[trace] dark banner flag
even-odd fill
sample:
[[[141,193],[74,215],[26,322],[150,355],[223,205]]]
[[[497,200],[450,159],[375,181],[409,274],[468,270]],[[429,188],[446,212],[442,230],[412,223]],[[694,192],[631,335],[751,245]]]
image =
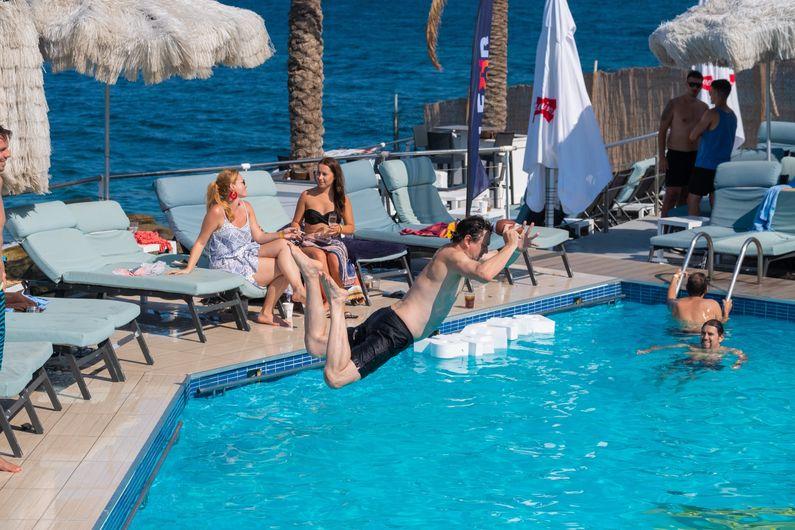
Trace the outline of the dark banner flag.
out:
[[[469,98],[468,127],[468,171],[466,213],[470,214],[473,199],[489,187],[490,183],[488,176],[479,155],[480,130],[483,116],[489,59],[489,46],[492,15],[492,0],[480,0],[473,45]]]

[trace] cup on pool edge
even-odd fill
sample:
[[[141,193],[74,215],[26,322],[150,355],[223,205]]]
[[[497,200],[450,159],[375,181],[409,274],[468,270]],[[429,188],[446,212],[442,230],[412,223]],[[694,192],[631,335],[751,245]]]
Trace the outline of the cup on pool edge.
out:
[[[294,304],[291,302],[283,302],[282,305],[285,315],[285,320],[292,323],[293,319],[293,314]]]
[[[475,295],[471,293],[468,293],[464,295],[465,307],[468,309],[473,309],[475,305]]]

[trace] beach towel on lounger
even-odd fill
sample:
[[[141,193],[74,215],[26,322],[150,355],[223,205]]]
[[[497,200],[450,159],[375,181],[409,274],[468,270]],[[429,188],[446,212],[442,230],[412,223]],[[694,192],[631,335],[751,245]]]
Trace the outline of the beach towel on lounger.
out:
[[[339,275],[343,282],[343,287],[347,289],[354,285],[356,281],[355,269],[349,260],[347,250],[341,239],[337,238],[332,238],[314,237],[308,234],[301,244],[302,247],[310,247],[319,248],[326,252],[332,253],[337,257],[339,264]]]
[[[438,222],[420,229],[403,228],[400,233],[404,235],[413,235],[431,237],[451,238],[455,230],[456,226],[456,222]]]
[[[757,212],[753,225],[755,231],[767,231],[771,230],[772,220],[775,213],[776,204],[779,193],[782,189],[791,187],[787,184],[770,187],[767,191]]]

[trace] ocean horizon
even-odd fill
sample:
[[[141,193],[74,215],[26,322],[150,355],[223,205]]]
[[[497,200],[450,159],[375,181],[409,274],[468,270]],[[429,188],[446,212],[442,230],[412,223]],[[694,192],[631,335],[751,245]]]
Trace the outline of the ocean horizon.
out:
[[[111,88],[111,167],[113,173],[165,170],[273,161],[289,152],[289,119],[287,105],[287,47],[289,2],[239,0],[224,2],[255,11],[263,17],[276,50],[274,57],[256,69],[217,68],[208,80],[171,79],[157,85],[121,80]],[[363,147],[392,139],[392,113],[394,93],[400,96],[400,137],[411,136],[411,127],[422,122],[424,103],[467,96],[471,42],[478,1],[449,2],[445,8],[438,46],[443,72],[436,71],[427,58],[424,31],[430,1],[410,0],[398,3],[377,4],[360,0],[337,0],[324,4],[324,120],[326,149]],[[51,184],[102,174],[104,166],[104,84],[74,72],[52,73],[45,63],[45,90],[49,106],[52,144]],[[658,64],[648,48],[648,36],[662,21],[670,19],[693,5],[693,1],[661,0],[610,5],[592,0],[569,1],[577,27],[576,38],[583,70],[590,72],[596,59],[601,71]],[[532,83],[535,52],[545,2],[540,0],[510,3],[508,67],[509,85]],[[159,214],[150,178],[111,182],[111,195],[127,212]],[[28,195],[5,198],[8,206],[50,199],[97,197],[97,186],[92,184],[55,191],[45,196]]]

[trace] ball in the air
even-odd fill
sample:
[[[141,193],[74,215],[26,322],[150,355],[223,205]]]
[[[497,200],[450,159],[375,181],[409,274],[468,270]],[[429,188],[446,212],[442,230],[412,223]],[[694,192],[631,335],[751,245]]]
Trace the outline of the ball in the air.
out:
[[[514,225],[517,224],[515,221],[508,219],[502,219],[497,222],[495,226],[495,231],[497,235],[502,235],[505,229]]]

